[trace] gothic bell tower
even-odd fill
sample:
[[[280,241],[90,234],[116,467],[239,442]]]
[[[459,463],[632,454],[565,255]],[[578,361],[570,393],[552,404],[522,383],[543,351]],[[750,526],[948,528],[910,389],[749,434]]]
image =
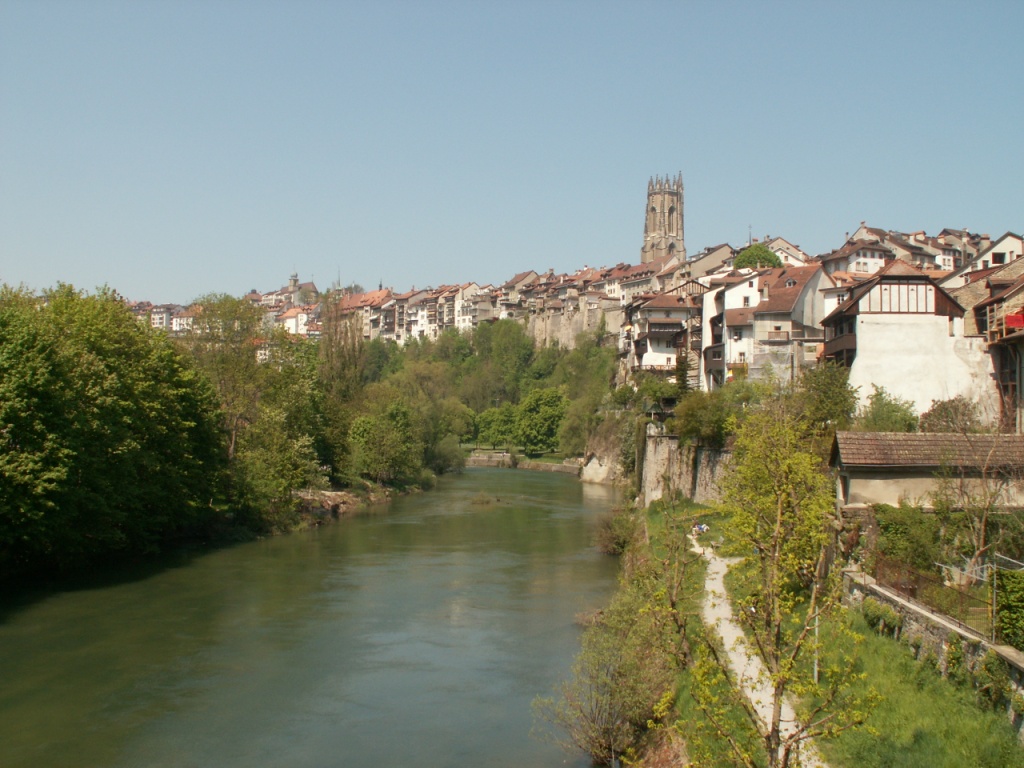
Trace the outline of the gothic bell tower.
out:
[[[644,240],[641,252],[641,263],[647,263],[664,257],[676,255],[685,260],[686,254],[684,235],[684,190],[681,172],[674,178],[656,176],[648,181],[647,206],[644,233]]]

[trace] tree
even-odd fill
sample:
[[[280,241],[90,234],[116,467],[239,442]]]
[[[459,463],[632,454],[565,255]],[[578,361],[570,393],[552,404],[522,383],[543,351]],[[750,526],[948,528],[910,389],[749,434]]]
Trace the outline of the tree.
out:
[[[916,432],[918,420],[912,402],[890,394],[884,387],[873,385],[873,393],[869,395],[867,405],[861,409],[857,419],[856,426],[860,431],[883,432]]]
[[[255,420],[260,396],[266,385],[265,379],[272,369],[259,363],[257,355],[258,347],[266,340],[262,310],[248,301],[223,294],[210,294],[194,301],[197,311],[191,329],[180,341],[191,353],[197,364],[214,386],[220,401],[223,428],[227,436],[227,452],[229,460],[234,457],[241,434]]]
[[[545,388],[531,391],[518,406],[515,433],[515,439],[527,454],[538,454],[554,450],[558,444],[558,434],[568,403],[567,399],[559,388]]]
[[[764,268],[769,267],[776,268],[782,266],[782,262],[778,255],[771,251],[767,246],[762,243],[754,243],[739,253],[732,264],[735,269],[748,268]]]
[[[477,440],[485,444],[489,444],[494,448],[498,446],[511,447],[514,440],[516,420],[516,408],[509,402],[499,407],[489,408],[478,415],[476,420],[478,429]]]
[[[813,627],[838,607],[838,591],[827,575],[826,560],[833,495],[831,484],[821,469],[820,459],[804,446],[805,429],[784,399],[779,399],[747,418],[737,435],[732,470],[724,485],[724,505],[732,513],[731,523],[748,553],[750,596],[737,605],[747,620],[748,636],[766,668],[770,693],[770,714],[762,720],[753,705],[741,696],[738,701],[763,743],[771,767],[793,765],[799,745],[808,739],[832,734],[863,722],[865,701],[855,701],[849,692],[850,658],[830,658],[814,638]],[[812,695],[816,701],[803,716],[802,727],[785,731],[781,717],[784,697]],[[818,686],[800,660],[813,651],[824,656],[824,673]],[[708,689],[697,691],[698,704],[714,718],[714,706]],[[753,759],[734,741],[730,740],[738,763],[753,766]],[[731,679],[727,664],[722,660],[715,666]],[[710,644],[707,652],[718,662],[718,650]]]
[[[750,406],[760,402],[768,390],[764,384],[747,380],[731,381],[720,388],[707,392],[700,390],[691,391],[678,402],[669,426],[676,434],[696,441],[702,445],[713,448],[722,448],[745,416]]]
[[[805,369],[798,382],[798,393],[801,397],[803,416],[817,432],[833,432],[846,429],[855,415],[857,407],[857,389],[849,385],[849,368],[830,361],[826,361],[816,367]]]
[[[689,393],[692,388],[689,380],[690,374],[689,357],[686,350],[679,350],[680,354],[676,357],[675,376],[677,392],[677,397],[682,397]]]
[[[281,409],[261,404],[255,425],[242,435],[235,465],[241,502],[253,517],[248,521],[252,527],[265,531],[276,532],[288,530],[296,523],[300,500],[296,492],[305,489],[321,489],[326,487],[326,476],[320,464],[310,435],[289,427],[287,414]]]
[[[997,455],[997,442],[990,437],[965,433],[951,438],[949,444],[959,446],[959,452],[974,457],[974,461],[950,461],[939,473],[937,487],[932,499],[936,514],[943,523],[944,542],[949,560],[959,556],[967,560],[965,572],[974,580],[977,568],[989,554],[995,551],[1003,540],[1019,534],[1023,528],[1019,510],[1014,509],[1015,489],[1019,487],[1024,473],[1016,465],[1007,466]]]
[[[416,436],[411,412],[407,404],[399,400],[392,400],[380,414],[358,416],[353,422],[350,431],[354,467],[358,473],[379,483],[398,485],[405,485],[418,479],[422,466],[423,449]]]
[[[120,550],[154,551],[172,537],[194,531],[211,522],[224,495],[224,461],[215,400],[208,385],[188,358],[180,354],[165,334],[137,321],[114,292],[104,289],[89,297],[64,284],[39,299],[4,288],[0,297],[0,571],[15,571],[42,566],[76,566]]]
[[[964,434],[977,433],[983,431],[978,405],[961,395],[953,398],[939,401],[933,400],[929,409],[920,418],[918,428],[921,432],[938,433],[955,433]]]

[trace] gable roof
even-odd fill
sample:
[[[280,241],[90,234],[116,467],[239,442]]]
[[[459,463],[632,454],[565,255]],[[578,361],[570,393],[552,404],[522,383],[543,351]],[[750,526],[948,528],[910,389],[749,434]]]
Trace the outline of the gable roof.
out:
[[[767,313],[792,312],[809,281],[818,273],[823,271],[821,265],[815,264],[810,266],[774,268],[762,275],[760,285],[768,289],[768,298],[760,303],[754,308],[757,313]]]
[[[834,439],[830,462],[831,466],[871,468],[932,468],[953,467],[959,469],[992,470],[1024,467],[1024,435],[988,435],[937,433],[903,433],[838,431]]]
[[[959,311],[961,317],[965,311],[964,307],[960,304],[928,274],[909,263],[899,260],[892,260],[870,278],[851,287],[849,297],[838,305],[831,313],[822,320],[822,324],[828,323],[833,318],[844,314],[877,285],[889,278],[908,278],[933,285],[938,296],[942,296],[951,303],[953,311]]]

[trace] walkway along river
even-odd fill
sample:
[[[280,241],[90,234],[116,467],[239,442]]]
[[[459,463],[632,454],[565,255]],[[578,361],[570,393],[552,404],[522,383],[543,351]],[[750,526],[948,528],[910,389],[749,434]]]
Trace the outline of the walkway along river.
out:
[[[567,675],[580,637],[573,615],[603,603],[615,588],[616,562],[596,552],[590,542],[597,517],[616,502],[611,488],[584,485],[565,475],[500,470],[473,470],[442,481],[436,491],[404,498],[322,529],[222,549],[137,580],[46,596],[0,615],[0,766],[24,766],[311,766],[436,767],[589,765],[531,737],[530,702]]]

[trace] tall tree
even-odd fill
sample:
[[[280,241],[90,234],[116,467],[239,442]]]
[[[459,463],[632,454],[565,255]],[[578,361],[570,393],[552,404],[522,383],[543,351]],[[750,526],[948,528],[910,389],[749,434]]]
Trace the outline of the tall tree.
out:
[[[568,404],[567,399],[559,388],[546,388],[531,391],[519,405],[515,434],[516,440],[527,454],[538,454],[553,450],[557,447],[559,430]]]
[[[826,562],[829,523],[833,502],[831,483],[822,471],[820,459],[802,441],[806,428],[794,415],[790,404],[780,398],[746,419],[737,436],[732,470],[724,484],[724,503],[732,514],[731,523],[749,554],[751,596],[738,605],[748,620],[748,634],[766,668],[771,695],[769,716],[763,720],[748,700],[737,699],[762,740],[772,768],[795,765],[799,745],[808,739],[829,735],[863,722],[865,702],[853,700],[848,686],[852,659],[827,659],[819,687],[802,661],[810,653],[825,654],[814,638],[814,626],[838,607],[838,592],[828,577]],[[804,715],[801,729],[783,729],[782,706],[785,696],[812,696],[818,701]],[[737,763],[753,766],[750,756],[737,749]],[[708,690],[697,701],[710,711]],[[722,672],[731,675],[723,662]]]

